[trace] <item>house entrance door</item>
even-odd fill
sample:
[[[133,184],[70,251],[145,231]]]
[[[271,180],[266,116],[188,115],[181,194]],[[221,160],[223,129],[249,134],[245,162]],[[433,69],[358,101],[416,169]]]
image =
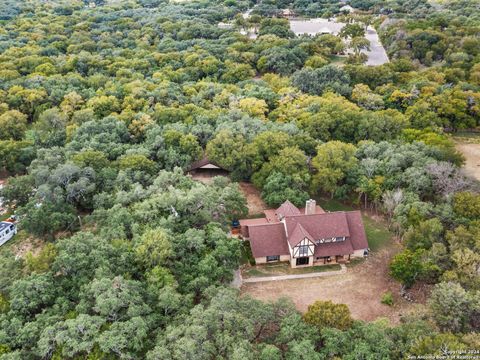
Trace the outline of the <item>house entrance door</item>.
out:
[[[297,266],[304,265],[308,265],[309,263],[309,257],[301,257],[296,259],[296,264]]]

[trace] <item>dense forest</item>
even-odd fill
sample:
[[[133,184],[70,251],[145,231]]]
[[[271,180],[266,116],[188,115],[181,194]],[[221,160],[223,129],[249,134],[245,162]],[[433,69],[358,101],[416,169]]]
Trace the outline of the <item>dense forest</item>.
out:
[[[19,217],[20,236],[42,239],[43,247],[20,258],[5,244],[0,253],[0,359],[392,359],[480,348],[480,199],[478,183],[459,172],[464,157],[456,150],[450,134],[480,126],[480,5],[474,0],[431,2],[420,0],[352,0],[350,4],[361,11],[348,15],[340,12],[341,4],[331,0],[263,0],[247,19],[240,14],[255,5],[253,1],[211,0],[176,2],[161,0],[90,1],[70,0],[6,0],[0,2],[0,167],[8,180],[0,195],[7,206]],[[247,216],[246,201],[236,181],[252,181],[268,205],[276,206],[287,199],[300,206],[310,196],[325,196],[348,201],[383,215],[402,242],[402,249],[390,262],[391,276],[408,288],[421,281],[434,287],[426,304],[394,326],[382,320],[368,322],[353,320],[346,305],[319,302],[303,315],[287,300],[265,303],[243,296],[228,286],[240,262],[241,244],[227,234],[232,220]],[[306,17],[339,15],[350,21],[342,35],[295,36],[279,13],[287,7]],[[368,24],[376,26],[391,61],[381,66],[366,66],[359,50],[346,56],[343,38],[362,37]],[[210,184],[195,182],[184,171],[205,154],[230,172],[230,178],[218,177]],[[254,40],[238,31],[251,26],[259,30]],[[218,27],[219,22],[232,22],[232,28]]]

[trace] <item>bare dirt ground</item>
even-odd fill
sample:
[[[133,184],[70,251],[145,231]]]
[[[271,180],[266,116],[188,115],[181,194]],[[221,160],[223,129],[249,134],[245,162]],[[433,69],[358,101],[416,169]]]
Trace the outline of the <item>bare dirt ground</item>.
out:
[[[398,250],[396,245],[392,245],[389,249],[385,249],[371,256],[362,263],[349,268],[346,274],[332,276],[330,277],[243,284],[241,293],[265,301],[272,301],[282,297],[290,298],[294,303],[299,311],[305,312],[310,304],[318,300],[330,300],[334,302],[347,304],[354,318],[369,321],[381,317],[388,318],[393,324],[398,323],[402,314],[406,314],[414,305],[399,296],[400,285],[388,277],[388,265],[390,257]],[[411,293],[415,303],[424,303],[427,290],[423,288],[413,289]],[[390,290],[394,297],[395,304],[391,306],[384,305],[380,301],[383,294]]]
[[[24,258],[27,253],[31,252],[34,256],[39,254],[39,253],[45,244],[45,242],[37,238],[29,237],[16,241],[11,246],[12,252],[18,257]],[[15,237],[14,239],[9,241],[15,241]]]
[[[247,201],[247,206],[249,211],[249,215],[261,214],[267,207],[263,200],[261,198],[260,192],[253,184],[246,182],[240,182],[239,185],[245,196]]]
[[[457,143],[456,148],[465,156],[466,160],[465,164],[463,168],[464,173],[475,178],[480,181],[480,143],[462,143]]]

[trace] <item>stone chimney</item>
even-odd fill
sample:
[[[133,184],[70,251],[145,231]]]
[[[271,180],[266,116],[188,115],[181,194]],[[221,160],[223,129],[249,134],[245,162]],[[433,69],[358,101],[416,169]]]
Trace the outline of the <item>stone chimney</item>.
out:
[[[305,215],[315,214],[316,212],[316,201],[312,199],[310,199],[306,201],[305,211]]]

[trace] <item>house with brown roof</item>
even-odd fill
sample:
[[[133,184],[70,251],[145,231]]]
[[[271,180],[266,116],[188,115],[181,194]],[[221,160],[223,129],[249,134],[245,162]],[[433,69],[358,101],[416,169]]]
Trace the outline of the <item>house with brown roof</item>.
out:
[[[187,170],[187,173],[193,175],[218,176],[228,176],[229,172],[219,164],[211,160],[205,155],[203,158],[197,161],[193,162]]]
[[[249,240],[253,256],[257,264],[278,261],[289,261],[292,267],[348,262],[353,257],[365,257],[368,253],[368,243],[360,211],[350,211],[326,212],[312,200],[307,200],[305,208],[300,209],[287,200],[278,209],[264,210],[265,218],[249,219],[240,220],[241,235],[244,239]]]

